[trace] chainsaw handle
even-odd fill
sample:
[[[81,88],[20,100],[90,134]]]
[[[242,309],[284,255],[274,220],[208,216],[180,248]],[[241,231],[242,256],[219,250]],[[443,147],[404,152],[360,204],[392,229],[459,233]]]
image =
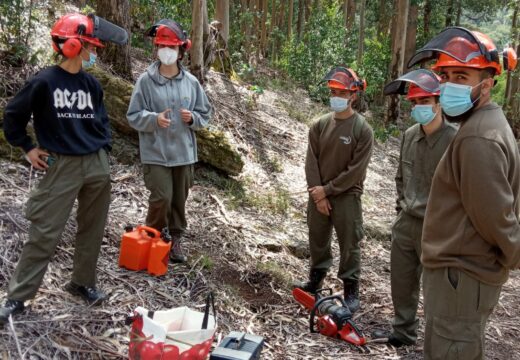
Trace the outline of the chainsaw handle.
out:
[[[316,313],[320,305],[324,302],[330,300],[339,300],[343,306],[348,308],[348,306],[340,295],[333,295],[331,296],[323,297],[316,301],[312,309],[311,310],[309,322],[310,332],[313,333],[317,333],[319,332],[314,330],[314,321]]]
[[[149,236],[153,238],[160,238],[161,234],[157,229],[148,226],[142,225],[138,225],[136,229],[138,231],[146,231]]]

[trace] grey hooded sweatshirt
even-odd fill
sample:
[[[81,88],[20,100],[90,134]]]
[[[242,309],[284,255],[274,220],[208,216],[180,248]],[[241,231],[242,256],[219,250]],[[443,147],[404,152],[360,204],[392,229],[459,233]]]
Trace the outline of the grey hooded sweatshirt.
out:
[[[196,139],[194,130],[198,130],[207,126],[212,113],[212,108],[204,91],[196,78],[181,67],[178,75],[170,80],[159,73],[160,62],[158,61],[148,67],[146,71],[139,77],[133,91],[127,115],[130,126],[139,131],[140,154],[142,163],[166,166],[178,166],[192,164],[198,161]],[[172,110],[168,115],[171,121],[170,127],[166,128],[159,127],[157,123],[158,114],[169,108]],[[180,108],[192,111],[193,123],[189,126],[180,119]]]

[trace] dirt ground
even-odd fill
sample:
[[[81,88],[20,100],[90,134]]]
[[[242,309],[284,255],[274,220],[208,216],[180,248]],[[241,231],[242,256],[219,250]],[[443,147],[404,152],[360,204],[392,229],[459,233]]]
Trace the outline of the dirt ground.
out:
[[[234,329],[264,336],[266,341],[262,359],[422,359],[423,312],[420,306],[421,324],[418,345],[397,350],[382,344],[370,343],[360,350],[340,341],[308,332],[308,313],[293,300],[290,291],[290,281],[306,276],[308,269],[305,216],[306,200],[303,166],[308,125],[296,119],[300,113],[309,116],[324,110],[296,90],[279,89],[256,95],[245,87],[225,80],[217,74],[211,74],[207,92],[221,103],[212,126],[225,130],[243,155],[246,165],[240,177],[230,179],[202,165],[197,166],[195,183],[188,202],[189,229],[186,244],[190,262],[186,265],[170,265],[169,273],[159,278],[120,269],[117,262],[120,238],[125,224],[141,224],[146,214],[148,193],[144,186],[139,164],[132,166],[112,164],[112,202],[99,264],[99,284],[109,295],[108,301],[99,308],[89,308],[62,289],[70,276],[76,226],[73,215],[67,225],[42,287],[27,312],[15,318],[13,325],[0,330],[0,357],[4,359],[114,359],[127,357],[129,327],[124,324],[125,317],[138,305],[154,310],[186,305],[200,309],[209,290],[216,292],[218,312],[218,339]],[[362,244],[361,310],[355,315],[355,322],[368,335],[376,328],[389,327],[393,312],[390,294],[389,229],[394,216],[394,178],[400,142],[392,138],[385,143],[376,145],[367,176],[363,201],[367,237]],[[2,159],[0,166],[0,297],[5,298],[8,280],[14,271],[29,225],[22,213],[30,190],[42,175],[18,163]],[[500,302],[489,321],[486,334],[486,359],[520,359],[518,290],[520,283],[520,275],[516,270],[503,288]],[[337,293],[342,292],[342,284],[334,275],[338,267],[336,262],[325,283]],[[230,107],[241,110],[242,119]]]

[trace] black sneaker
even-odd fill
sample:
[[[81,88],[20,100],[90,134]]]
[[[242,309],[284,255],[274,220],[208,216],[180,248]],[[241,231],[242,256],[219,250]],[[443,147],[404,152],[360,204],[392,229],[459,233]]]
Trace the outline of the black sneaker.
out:
[[[7,323],[8,323],[10,314],[11,315],[15,315],[22,312],[25,309],[24,302],[15,300],[11,300],[7,299],[4,306],[0,308],[0,326],[2,326]]]
[[[71,282],[66,285],[65,290],[74,295],[78,296],[82,298],[90,305],[100,305],[108,296],[100,290],[95,287],[84,286],[78,285],[72,282]]]

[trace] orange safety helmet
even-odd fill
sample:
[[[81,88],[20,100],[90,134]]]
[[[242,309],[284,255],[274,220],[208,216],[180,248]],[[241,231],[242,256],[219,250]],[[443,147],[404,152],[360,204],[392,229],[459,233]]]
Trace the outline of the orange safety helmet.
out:
[[[417,69],[403,75],[397,79],[384,86],[384,95],[391,95],[398,94],[402,95],[406,94],[406,99],[410,100],[420,98],[434,96],[440,96],[440,77],[436,74],[429,70],[423,69]],[[407,84],[409,84],[408,89],[406,89]]]
[[[491,54],[491,61],[487,61],[485,54],[482,54],[479,48],[479,44],[462,37],[455,37],[445,46],[445,52],[440,53],[436,63],[432,67],[433,71],[437,71],[442,67],[467,67],[479,69],[483,69],[490,68],[494,69],[496,74],[500,76],[502,69],[499,60],[497,49],[492,40],[486,35],[476,31],[471,31],[473,33],[480,43],[484,45],[486,49]],[[464,59],[464,62],[457,60],[459,59]],[[451,54],[455,55],[457,57],[453,57]]]
[[[337,89],[353,91],[365,91],[367,85],[365,80],[361,80],[357,75],[352,69],[340,66],[341,67],[336,67],[329,71],[322,81],[327,81],[328,87],[332,89]]]
[[[157,23],[150,27],[145,33],[146,36],[154,37],[153,41],[154,45],[179,46],[183,47],[185,50],[189,50],[191,46],[191,41],[188,37],[186,31],[184,31],[181,25],[175,21],[168,19],[162,19]]]
[[[460,27],[448,27],[431,40],[423,47],[417,51],[415,55],[408,61],[408,67],[412,67],[416,64],[426,61],[435,59],[437,60],[432,69],[437,70],[442,67],[452,66],[463,67],[468,67],[478,69],[494,69],[497,76],[502,72],[498,51],[492,40],[486,35],[477,31],[473,31]],[[516,63],[513,58],[517,56],[513,49],[509,48],[504,51],[503,56],[514,61],[504,63],[505,70],[513,70]]]

